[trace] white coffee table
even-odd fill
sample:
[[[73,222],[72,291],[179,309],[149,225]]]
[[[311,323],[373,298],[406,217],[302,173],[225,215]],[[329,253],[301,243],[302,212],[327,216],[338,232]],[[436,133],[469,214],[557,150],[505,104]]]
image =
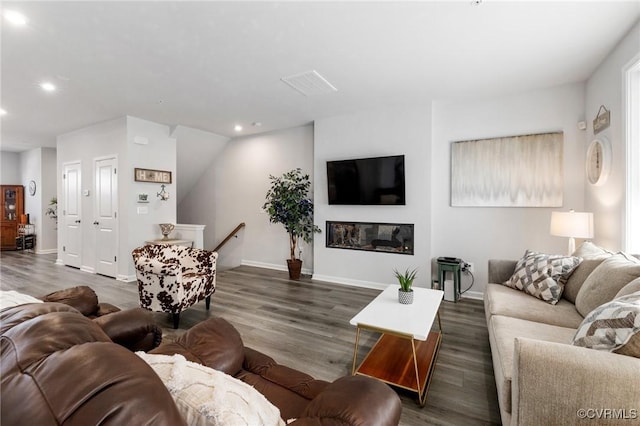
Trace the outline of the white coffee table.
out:
[[[398,285],[390,285],[361,311],[349,321],[357,327],[354,351],[352,373],[376,378],[389,384],[417,392],[420,405],[424,407],[429,384],[435,364],[441,341],[442,330],[439,313],[439,307],[444,295],[444,291],[414,287],[414,303],[407,306],[398,302]],[[360,333],[362,329],[382,333],[380,337],[360,365],[356,369]],[[430,331],[436,316],[438,319],[439,331]]]

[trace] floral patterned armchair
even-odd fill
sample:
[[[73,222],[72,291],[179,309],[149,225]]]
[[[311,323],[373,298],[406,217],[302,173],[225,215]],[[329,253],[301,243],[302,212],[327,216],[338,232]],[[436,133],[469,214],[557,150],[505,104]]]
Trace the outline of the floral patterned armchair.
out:
[[[209,251],[176,245],[150,244],[133,250],[132,254],[135,266],[141,307],[155,312],[166,312],[172,314],[174,328],[178,328],[180,313],[205,298],[206,309],[209,310],[211,294],[215,292],[217,252]]]

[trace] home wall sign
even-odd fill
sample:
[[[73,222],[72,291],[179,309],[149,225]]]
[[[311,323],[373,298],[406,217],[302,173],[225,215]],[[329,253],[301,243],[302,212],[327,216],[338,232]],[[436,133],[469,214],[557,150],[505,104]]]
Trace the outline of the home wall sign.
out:
[[[414,224],[381,223],[347,222],[326,221],[326,247],[344,249],[360,250],[413,255],[414,253]]]
[[[594,134],[597,134],[610,126],[610,111],[603,105],[601,105],[595,118],[593,121],[593,128]]]
[[[168,184],[172,183],[172,175],[171,171],[156,170],[150,169],[134,168],[134,177],[135,181]]]
[[[455,207],[559,207],[563,206],[563,132],[547,133],[455,142],[451,143],[451,205]]]

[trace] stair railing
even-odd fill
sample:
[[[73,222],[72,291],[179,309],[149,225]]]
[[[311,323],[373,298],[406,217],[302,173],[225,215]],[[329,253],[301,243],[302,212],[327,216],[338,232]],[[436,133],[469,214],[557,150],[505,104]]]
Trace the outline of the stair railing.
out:
[[[232,231],[228,234],[225,238],[213,251],[218,252],[231,238],[236,237],[237,239],[237,234],[240,230],[246,226],[244,222],[242,222]]]

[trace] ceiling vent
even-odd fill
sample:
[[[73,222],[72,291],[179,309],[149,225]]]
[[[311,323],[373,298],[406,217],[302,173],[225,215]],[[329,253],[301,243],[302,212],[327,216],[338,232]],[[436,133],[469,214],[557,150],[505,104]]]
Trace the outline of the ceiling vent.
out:
[[[335,92],[338,90],[315,70],[311,70],[295,75],[284,77],[281,80],[305,96],[311,96]]]

